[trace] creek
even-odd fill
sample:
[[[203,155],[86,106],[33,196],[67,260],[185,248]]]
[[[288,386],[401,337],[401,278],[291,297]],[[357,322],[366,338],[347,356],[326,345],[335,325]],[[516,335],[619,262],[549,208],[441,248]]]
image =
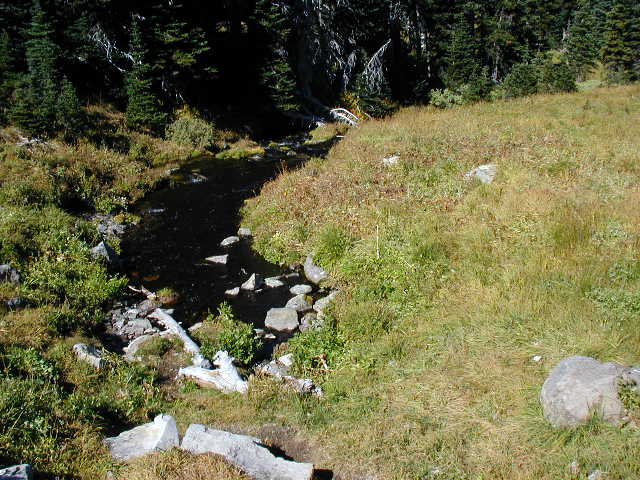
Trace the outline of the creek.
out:
[[[259,293],[242,292],[237,298],[226,298],[225,291],[241,285],[254,271],[267,277],[286,273],[284,267],[270,263],[253,251],[249,241],[242,241],[230,248],[221,248],[220,243],[224,238],[236,234],[240,221],[239,211],[247,198],[257,195],[264,184],[277,176],[279,172],[300,167],[311,157],[325,156],[337,138],[321,143],[304,143],[305,137],[289,138],[265,148],[264,154],[238,160],[234,159],[222,160],[208,155],[186,163],[179,170],[172,172],[166,186],[150,194],[136,206],[135,213],[141,216],[140,224],[129,231],[123,239],[124,269],[132,285],[143,286],[152,291],[168,287],[179,294],[174,316],[188,326],[202,319],[209,312],[215,313],[222,300],[230,301],[237,319],[262,328],[266,312],[274,306],[283,306],[291,296],[288,288],[265,288]],[[206,257],[229,253],[228,265],[218,265],[205,261]],[[291,284],[300,283],[301,279],[290,279]]]

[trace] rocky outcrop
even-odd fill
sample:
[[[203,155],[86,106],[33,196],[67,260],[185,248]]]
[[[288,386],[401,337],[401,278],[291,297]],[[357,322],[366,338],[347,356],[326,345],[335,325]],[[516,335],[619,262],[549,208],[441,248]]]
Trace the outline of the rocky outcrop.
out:
[[[564,359],[553,369],[543,385],[540,396],[545,418],[553,425],[557,427],[570,427],[586,423],[591,416],[595,413],[607,422],[616,425],[624,422],[626,418],[626,411],[620,399],[618,390],[620,381],[637,383],[640,378],[640,371],[632,368],[627,368],[617,363],[602,363],[590,357],[580,356],[572,356]]]
[[[256,480],[312,480],[314,467],[309,463],[300,463],[283,459],[275,456],[258,438],[230,433],[225,431],[212,429],[200,424],[191,424],[188,429],[181,444],[181,448],[195,454],[208,453],[214,453],[222,456],[228,461],[244,471],[247,475]]]
[[[75,354],[78,359],[87,363],[97,369],[104,367],[104,360],[101,353],[95,346],[84,343],[78,343],[73,346],[73,350]]]
[[[31,465],[27,464],[22,464],[0,469],[0,480],[32,480],[33,474]]]
[[[179,437],[176,423],[174,418],[169,415],[161,414],[155,417],[154,421],[134,428],[130,430],[123,432],[116,437],[105,438],[104,442],[109,449],[112,456],[119,461],[128,461],[151,452],[166,450],[179,446]]]
[[[298,328],[298,314],[296,310],[291,308],[272,308],[267,313],[265,320],[265,327],[278,332],[290,333],[294,331]]]
[[[328,278],[328,273],[321,267],[314,265],[312,256],[308,256],[305,261],[303,265],[305,277],[311,282],[317,285],[324,281]]]

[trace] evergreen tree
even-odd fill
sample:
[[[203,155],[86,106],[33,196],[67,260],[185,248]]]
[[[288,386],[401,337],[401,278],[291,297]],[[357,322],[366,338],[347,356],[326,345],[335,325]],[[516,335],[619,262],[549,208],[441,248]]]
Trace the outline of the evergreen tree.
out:
[[[60,95],[58,99],[56,111],[57,115],[57,126],[63,132],[65,139],[70,140],[76,139],[82,129],[82,121],[80,104],[73,84],[65,77],[62,82]]]
[[[166,115],[161,109],[160,103],[153,90],[153,80],[151,67],[147,62],[147,52],[138,19],[134,19],[132,26],[131,43],[131,51],[133,59],[133,67],[126,80],[128,103],[126,111],[126,120],[129,127],[135,129],[148,129],[155,132],[160,132],[166,120]]]
[[[587,0],[581,0],[577,8],[574,13],[572,23],[569,29],[566,45],[567,54],[569,65],[579,81],[583,81],[586,75],[596,64],[598,59],[600,47],[599,43],[595,13],[590,4]]]
[[[5,122],[6,116],[6,111],[9,99],[12,89],[10,83],[10,79],[11,73],[10,69],[11,65],[11,56],[9,34],[5,30],[0,33],[0,124]]]
[[[57,48],[52,39],[53,30],[47,20],[46,15],[39,1],[34,2],[32,20],[28,32],[28,39],[26,43],[26,57],[28,69],[26,85],[17,92],[18,99],[14,110],[10,115],[15,122],[28,133],[32,135],[49,135],[54,131],[56,116],[56,107],[58,91],[56,86],[57,80],[56,62],[57,58]]]
[[[482,52],[483,50],[481,40],[475,30],[475,23],[474,18],[475,12],[471,11],[467,11],[458,15],[457,21],[451,34],[451,42],[445,60],[447,67],[444,77],[445,83],[449,88],[458,88],[469,81],[472,78],[479,76],[482,70]]]
[[[265,53],[265,59],[259,74],[260,82],[274,106],[280,111],[285,112],[294,111],[300,108],[296,77],[291,66],[287,48],[288,39],[291,33],[291,22],[281,5],[270,0],[258,0],[256,7],[256,18],[262,30],[262,34],[265,42],[262,48]]]
[[[634,80],[640,78],[637,69],[637,63],[640,59],[640,22],[638,6],[634,0],[615,0],[612,8],[607,17],[605,36],[605,41],[602,53],[603,61],[608,71],[611,81],[622,82]]]

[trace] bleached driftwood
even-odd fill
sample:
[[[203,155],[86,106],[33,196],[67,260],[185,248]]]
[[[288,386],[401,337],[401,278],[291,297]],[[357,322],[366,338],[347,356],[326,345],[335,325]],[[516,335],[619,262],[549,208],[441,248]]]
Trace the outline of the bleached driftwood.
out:
[[[178,336],[181,340],[183,342],[184,350],[192,355],[192,362],[195,367],[210,368],[211,364],[202,354],[200,348],[191,338],[183,328],[171,316],[161,309],[157,308],[147,317],[155,319],[170,332]]]
[[[248,382],[242,379],[233,363],[235,359],[229,355],[226,351],[218,351],[213,360],[213,364],[218,368],[213,370],[196,366],[191,366],[179,369],[177,378],[184,377],[192,378],[198,383],[208,386],[212,386],[226,393],[238,392],[242,393],[246,393],[248,389]]]
[[[353,126],[358,126],[360,121],[358,117],[349,111],[343,108],[336,108],[330,110],[330,114],[335,120],[343,122]]]

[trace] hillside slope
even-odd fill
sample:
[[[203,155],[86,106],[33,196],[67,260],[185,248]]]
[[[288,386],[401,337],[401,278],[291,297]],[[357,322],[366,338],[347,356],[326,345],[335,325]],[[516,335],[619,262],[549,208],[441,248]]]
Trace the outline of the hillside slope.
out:
[[[640,262],[638,252],[640,229],[640,85],[565,95],[541,96],[439,111],[427,108],[409,108],[387,120],[369,122],[350,132],[325,160],[315,160],[300,170],[284,173],[245,206],[245,221],[256,234],[256,249],[273,261],[296,261],[313,251],[341,291],[333,311],[333,320],[322,331],[302,334],[289,346],[296,354],[299,369],[322,379],[326,399],[298,405],[286,421],[314,434],[330,465],[379,478],[572,479],[568,464],[577,460],[583,475],[598,468],[611,473],[608,478],[640,478],[638,431],[634,427],[613,428],[596,420],[575,430],[555,430],[544,421],[538,397],[543,380],[557,362],[568,355],[589,355],[603,361],[639,363]],[[464,172],[486,163],[497,164],[497,177],[491,185],[465,180]],[[382,158],[397,154],[398,164],[384,167]],[[325,353],[330,371],[326,372],[317,358]]]

